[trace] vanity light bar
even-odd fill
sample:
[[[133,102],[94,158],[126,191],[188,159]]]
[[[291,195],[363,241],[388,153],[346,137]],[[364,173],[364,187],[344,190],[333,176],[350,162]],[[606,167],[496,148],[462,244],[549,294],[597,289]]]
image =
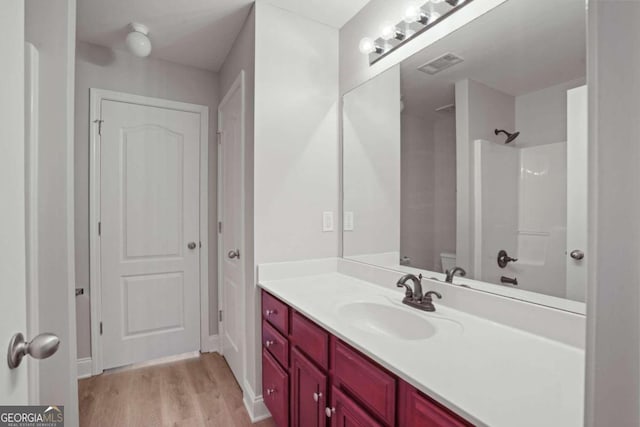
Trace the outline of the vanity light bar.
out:
[[[388,23],[383,24],[381,30],[381,36],[374,40],[370,38],[366,37],[361,40],[359,48],[362,53],[368,55],[370,65],[372,65],[412,39],[426,31],[452,14],[467,4],[471,3],[474,0],[429,0],[428,2],[419,7],[410,5],[406,8],[403,21],[396,24]]]

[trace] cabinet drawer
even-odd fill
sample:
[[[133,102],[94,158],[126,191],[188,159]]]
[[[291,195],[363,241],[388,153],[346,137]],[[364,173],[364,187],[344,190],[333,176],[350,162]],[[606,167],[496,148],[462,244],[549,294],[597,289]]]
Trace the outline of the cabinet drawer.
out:
[[[263,372],[263,397],[265,404],[271,413],[275,422],[278,427],[288,427],[289,419],[289,383],[288,374],[282,369],[271,355],[264,348],[262,352]]]
[[[263,318],[265,319],[279,331],[286,336],[289,331],[289,312],[288,306],[269,294],[263,291],[262,294],[262,310]]]
[[[353,426],[364,427],[382,427],[382,425],[375,421],[371,416],[348,397],[338,390],[337,388],[333,387],[332,392],[332,407],[330,410],[331,427],[349,427]]]
[[[396,401],[396,378],[361,354],[338,340],[333,340],[332,349],[332,355],[334,379],[334,384],[355,399],[369,411],[380,419],[386,425],[391,426],[395,424]]]
[[[329,341],[329,334],[324,330],[295,311],[292,317],[292,330],[291,335],[292,343],[304,353],[313,361],[326,370],[328,367]]]
[[[289,347],[288,340],[283,336],[272,326],[268,322],[263,320],[262,325],[262,342],[263,348],[266,348],[275,359],[286,369],[289,365]]]
[[[399,424],[404,427],[472,427],[474,426],[421,393],[409,384],[403,382],[400,384],[399,403]]]

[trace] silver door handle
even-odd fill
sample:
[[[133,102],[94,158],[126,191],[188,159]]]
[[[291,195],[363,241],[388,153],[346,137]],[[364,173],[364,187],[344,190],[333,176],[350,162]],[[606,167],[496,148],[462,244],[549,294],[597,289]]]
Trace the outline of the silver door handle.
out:
[[[583,251],[579,250],[573,250],[570,254],[571,258],[572,258],[575,260],[580,260],[584,259],[585,255]]]
[[[235,249],[237,250],[232,250],[228,252],[228,258],[233,259],[238,258],[238,259],[240,258],[240,254],[239,249]]]
[[[8,365],[10,369],[15,369],[20,365],[22,360],[25,355],[29,355],[36,359],[45,359],[55,354],[59,347],[60,341],[59,337],[54,334],[48,333],[44,333],[37,336],[29,342],[26,342],[22,333],[16,333],[11,339],[9,344],[7,358]]]
[[[190,242],[191,243],[188,243],[187,247],[189,248],[187,249],[194,250],[197,246],[195,242]]]

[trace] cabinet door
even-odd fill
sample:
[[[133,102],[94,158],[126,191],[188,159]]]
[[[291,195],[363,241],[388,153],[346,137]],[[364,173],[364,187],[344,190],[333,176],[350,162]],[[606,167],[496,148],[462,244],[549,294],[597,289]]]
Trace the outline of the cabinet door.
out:
[[[376,421],[363,409],[334,386],[332,389],[332,405],[331,409],[327,409],[327,413],[331,418],[331,427],[382,427],[382,425]]]
[[[288,375],[279,365],[273,357],[264,348],[262,353],[263,371],[263,395],[265,404],[271,413],[277,427],[288,427],[289,423],[289,385],[288,383],[289,379]]]
[[[291,370],[290,370],[292,381],[292,427],[321,427],[325,425],[325,420],[324,407],[325,409],[327,379],[326,375],[311,362],[300,352],[296,349],[292,350]]]

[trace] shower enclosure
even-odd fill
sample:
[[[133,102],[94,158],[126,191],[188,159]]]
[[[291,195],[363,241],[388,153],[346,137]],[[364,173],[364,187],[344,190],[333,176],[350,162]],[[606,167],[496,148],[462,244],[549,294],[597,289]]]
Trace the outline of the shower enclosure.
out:
[[[587,203],[585,190],[587,142],[586,135],[586,88],[582,87],[568,91],[567,140],[539,145],[521,146],[477,139],[473,143],[474,202],[473,211],[474,221],[473,276],[477,279],[554,296],[579,300],[583,298],[586,267],[582,261],[572,258],[571,252],[577,247],[586,247],[586,215]]]

